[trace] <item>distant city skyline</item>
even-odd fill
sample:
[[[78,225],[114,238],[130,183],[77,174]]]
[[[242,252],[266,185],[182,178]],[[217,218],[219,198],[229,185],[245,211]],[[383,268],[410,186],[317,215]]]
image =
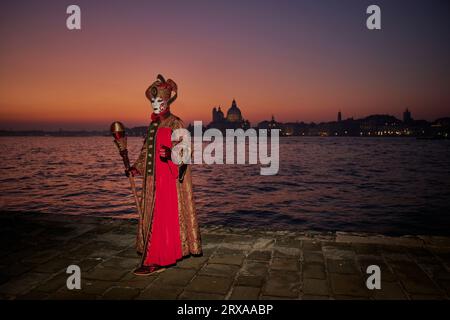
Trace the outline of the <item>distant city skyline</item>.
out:
[[[335,120],[338,111],[342,111],[342,119],[363,117],[372,114],[389,114],[401,119],[405,109],[409,108],[414,118],[430,121],[450,115],[450,67],[448,60],[450,45],[448,38],[450,2],[440,1],[376,1],[382,11],[382,30],[370,31],[365,27],[367,1],[350,0],[345,2],[332,0],[278,1],[173,1],[169,3],[140,1],[77,1],[82,13],[82,31],[68,31],[65,24],[67,3],[47,0],[27,1],[0,3],[0,69],[0,129],[5,130],[101,130],[117,119],[131,127],[145,125],[149,122],[151,110],[144,93],[159,72],[179,85],[179,96],[171,111],[182,118],[186,125],[196,120],[210,122],[211,108],[221,105],[227,109],[234,97],[245,112],[245,118],[254,124],[271,118],[274,113],[279,122],[326,122]]]

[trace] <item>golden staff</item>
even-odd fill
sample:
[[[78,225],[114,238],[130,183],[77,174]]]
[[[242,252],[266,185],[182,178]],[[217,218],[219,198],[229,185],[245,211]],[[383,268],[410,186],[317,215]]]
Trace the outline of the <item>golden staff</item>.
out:
[[[111,124],[110,130],[114,138],[114,142],[118,149],[123,161],[126,171],[130,170],[130,163],[128,155],[127,144],[127,138],[125,132],[125,126],[120,122],[116,121]],[[128,176],[131,187],[136,203],[139,215],[143,216],[142,215],[140,204],[136,189],[134,178],[131,172]]]

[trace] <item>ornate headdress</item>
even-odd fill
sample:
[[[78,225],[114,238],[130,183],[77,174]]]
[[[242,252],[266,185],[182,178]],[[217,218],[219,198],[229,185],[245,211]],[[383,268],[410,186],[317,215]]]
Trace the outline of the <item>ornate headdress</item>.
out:
[[[146,97],[151,101],[151,98],[159,97],[166,101],[168,106],[173,102],[174,102],[177,97],[177,85],[173,80],[169,79],[166,81],[162,75],[158,74],[157,79],[145,92]],[[173,96],[170,95],[174,92]]]

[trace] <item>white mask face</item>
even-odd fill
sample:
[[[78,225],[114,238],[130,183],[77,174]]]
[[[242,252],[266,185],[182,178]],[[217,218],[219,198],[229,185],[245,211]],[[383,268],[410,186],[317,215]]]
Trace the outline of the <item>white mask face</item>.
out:
[[[162,98],[158,97],[154,98],[151,98],[151,102],[154,114],[158,114],[162,112],[166,109],[166,104]]]

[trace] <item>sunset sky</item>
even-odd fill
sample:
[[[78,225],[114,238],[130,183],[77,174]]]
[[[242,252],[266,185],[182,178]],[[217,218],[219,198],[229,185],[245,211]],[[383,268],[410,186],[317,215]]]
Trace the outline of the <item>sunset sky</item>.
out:
[[[155,79],[159,72],[179,85],[179,97],[171,110],[187,123],[196,120],[211,121],[211,107],[221,105],[225,112],[235,98],[245,118],[255,124],[274,115],[278,121],[332,121],[340,109],[345,117],[357,118],[376,113],[388,113],[399,117],[407,106],[414,118],[431,120],[450,115],[450,76],[449,1],[370,1],[356,0],[266,1],[262,0],[118,1],[109,0],[33,1],[18,0],[0,3],[0,129],[105,129],[114,120],[121,120],[129,127],[148,124],[151,110],[143,92]],[[369,31],[366,27],[366,7],[377,3],[382,9],[382,31]],[[71,3],[81,6],[82,31],[71,31],[66,28],[66,9]]]

